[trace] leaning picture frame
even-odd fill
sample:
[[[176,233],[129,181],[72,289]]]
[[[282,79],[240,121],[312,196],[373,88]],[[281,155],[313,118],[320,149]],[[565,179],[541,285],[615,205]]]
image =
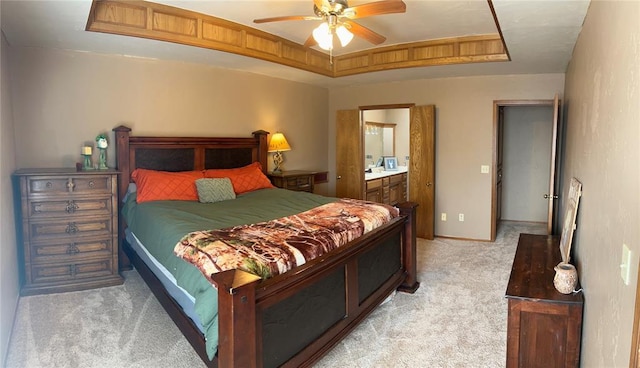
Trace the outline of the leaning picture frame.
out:
[[[582,193],[582,184],[575,177],[571,179],[565,215],[563,222],[563,226],[559,245],[562,259],[562,263],[569,263],[573,234],[576,227],[576,219],[578,208],[579,200]]]
[[[384,157],[384,166],[386,171],[394,171],[398,170],[397,159],[396,157]]]

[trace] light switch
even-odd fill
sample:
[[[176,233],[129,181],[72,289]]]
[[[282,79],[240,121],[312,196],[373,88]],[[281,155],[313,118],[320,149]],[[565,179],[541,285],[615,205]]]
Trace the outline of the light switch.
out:
[[[488,165],[481,165],[481,174],[482,172],[484,174],[489,173],[490,166]]]

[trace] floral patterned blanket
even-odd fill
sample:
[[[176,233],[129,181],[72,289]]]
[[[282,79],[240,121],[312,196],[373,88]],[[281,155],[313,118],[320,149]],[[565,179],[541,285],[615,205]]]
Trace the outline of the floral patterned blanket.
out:
[[[336,202],[326,204],[298,214],[260,223],[243,225],[217,230],[196,231],[185,235],[174,249],[174,254],[195,265],[211,281],[211,274],[231,269],[240,269],[257,275],[265,279],[282,273],[333,250],[399,216],[397,208],[384,204],[348,199],[341,199]]]

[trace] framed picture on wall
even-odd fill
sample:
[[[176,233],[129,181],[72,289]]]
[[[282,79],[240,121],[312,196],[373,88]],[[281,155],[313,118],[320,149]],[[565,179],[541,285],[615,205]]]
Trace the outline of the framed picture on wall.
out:
[[[384,166],[386,171],[393,171],[398,170],[397,158],[395,157],[384,157]]]

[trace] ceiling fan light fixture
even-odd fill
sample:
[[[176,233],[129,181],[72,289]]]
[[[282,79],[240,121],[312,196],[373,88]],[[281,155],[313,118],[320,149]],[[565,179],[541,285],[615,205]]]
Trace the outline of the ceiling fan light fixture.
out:
[[[325,50],[331,50],[333,47],[333,36],[332,31],[327,22],[322,22],[318,27],[313,30],[313,36],[316,41],[321,48]]]
[[[343,47],[347,46],[350,43],[354,36],[345,26],[341,24],[336,29],[336,34],[342,46]]]

